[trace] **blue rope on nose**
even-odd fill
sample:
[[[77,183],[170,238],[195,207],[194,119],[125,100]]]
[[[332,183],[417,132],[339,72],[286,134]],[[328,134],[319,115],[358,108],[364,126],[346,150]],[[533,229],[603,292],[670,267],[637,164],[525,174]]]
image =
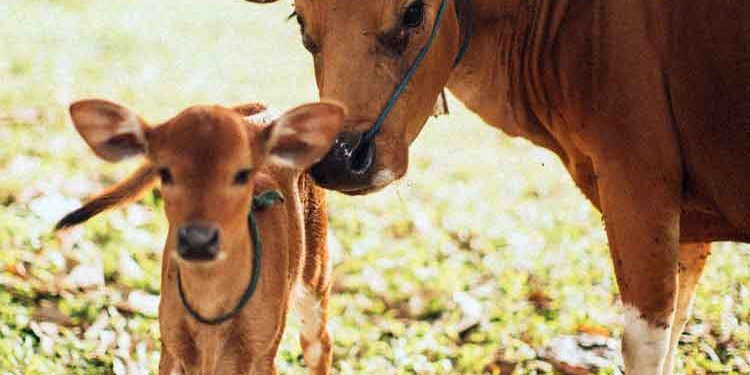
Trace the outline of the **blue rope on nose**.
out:
[[[406,89],[410,81],[430,50],[440,28],[441,22],[448,4],[448,0],[442,0],[436,16],[432,31],[426,43],[422,48],[402,80],[396,87],[382,111],[371,128],[363,134],[362,140],[360,144],[366,144],[373,140],[381,129],[385,121],[400,97]],[[454,67],[459,64],[467,52],[473,32],[473,24],[472,20],[473,12],[471,0],[462,0],[466,3],[467,31],[454,62]]]

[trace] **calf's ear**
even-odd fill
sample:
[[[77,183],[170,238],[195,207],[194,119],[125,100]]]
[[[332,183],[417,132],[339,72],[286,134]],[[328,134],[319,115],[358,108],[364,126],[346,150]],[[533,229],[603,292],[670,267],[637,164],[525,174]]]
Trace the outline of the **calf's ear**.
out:
[[[267,148],[273,161],[298,169],[306,169],[324,157],[341,131],[345,117],[345,111],[342,106],[332,103],[321,102],[302,105],[286,112],[265,130],[267,134]]]
[[[262,112],[266,110],[266,106],[260,103],[253,102],[234,106],[230,109],[244,117],[248,117],[253,116]]]
[[[149,128],[136,114],[122,106],[105,100],[94,99],[78,101],[72,104],[69,109],[72,120],[78,132],[94,152],[98,156],[106,161],[117,162],[126,158],[145,153],[146,147],[146,133]]]

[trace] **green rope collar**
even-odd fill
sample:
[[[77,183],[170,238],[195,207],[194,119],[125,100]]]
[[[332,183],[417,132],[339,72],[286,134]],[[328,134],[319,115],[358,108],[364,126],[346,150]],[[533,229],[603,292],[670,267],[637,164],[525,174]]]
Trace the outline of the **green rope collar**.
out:
[[[252,206],[248,215],[248,224],[250,229],[253,246],[253,254],[254,258],[250,281],[246,289],[234,309],[229,312],[214,318],[206,318],[200,315],[196,310],[192,308],[188,302],[183,289],[181,279],[179,268],[177,270],[177,281],[180,299],[184,307],[194,319],[201,323],[211,325],[218,325],[233,318],[240,313],[250,300],[256,291],[258,283],[260,279],[262,250],[262,242],[256,220],[255,215],[255,211],[269,208],[278,202],[283,202],[284,198],[281,192],[276,190],[268,190],[254,197],[252,202]]]

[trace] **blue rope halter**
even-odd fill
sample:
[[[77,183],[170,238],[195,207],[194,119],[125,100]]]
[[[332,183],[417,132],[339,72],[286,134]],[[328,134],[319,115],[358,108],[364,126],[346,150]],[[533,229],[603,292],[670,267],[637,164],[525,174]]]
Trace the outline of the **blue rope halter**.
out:
[[[363,134],[362,141],[363,144],[372,141],[379,132],[388,116],[426,56],[430,49],[438,33],[443,16],[447,7],[448,0],[442,0],[435,19],[434,25],[428,40],[422,48],[402,80],[396,87],[382,111],[371,128]],[[465,18],[467,23],[465,34],[457,55],[454,61],[454,67],[458,65],[465,55],[468,50],[473,32],[473,8],[471,0],[462,0],[465,4],[466,10]]]
[[[283,202],[284,198],[280,191],[271,190],[262,193],[253,198],[252,206],[248,215],[248,222],[251,234],[253,245],[253,264],[250,281],[243,294],[237,304],[231,311],[214,318],[206,318],[201,315],[189,304],[184,293],[179,268],[177,270],[177,282],[180,299],[184,307],[193,318],[201,323],[209,325],[218,325],[233,318],[240,313],[250,300],[257,288],[260,278],[262,259],[262,242],[254,213],[257,210],[262,210],[268,208],[277,202]]]

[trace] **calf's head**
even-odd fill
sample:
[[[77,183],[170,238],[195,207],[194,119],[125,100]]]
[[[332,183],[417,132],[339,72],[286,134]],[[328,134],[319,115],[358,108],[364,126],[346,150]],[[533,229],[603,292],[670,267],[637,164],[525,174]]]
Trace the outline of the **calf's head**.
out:
[[[349,113],[343,131],[326,157],[312,169],[312,175],[320,186],[350,194],[363,194],[380,189],[406,173],[408,162],[408,148],[432,113],[434,103],[449,77],[460,45],[460,29],[455,7],[457,0],[381,0],[363,1],[341,0],[295,0],[295,16],[300,25],[304,46],[312,53],[320,97],[345,104]],[[438,33],[430,49],[409,85],[385,121],[381,130],[372,142],[363,141],[362,134],[372,127],[391,94],[429,38],[443,1],[447,2]],[[258,3],[269,3],[275,0],[247,0]]]
[[[70,111],[75,127],[99,158],[112,162],[138,155],[146,157],[148,167],[160,177],[166,213],[170,226],[168,247],[184,261],[204,263],[223,260],[228,252],[247,244],[249,240],[246,218],[254,190],[254,178],[267,162],[280,163],[300,171],[308,167],[323,157],[340,130],[344,115],[343,107],[327,103],[317,103],[304,105],[287,112],[269,126],[248,122],[242,117],[253,113],[255,106],[242,106],[232,109],[215,106],[197,106],[189,108],[163,124],[151,127],[130,110],[111,102],[100,100],[86,100],[72,104]]]

